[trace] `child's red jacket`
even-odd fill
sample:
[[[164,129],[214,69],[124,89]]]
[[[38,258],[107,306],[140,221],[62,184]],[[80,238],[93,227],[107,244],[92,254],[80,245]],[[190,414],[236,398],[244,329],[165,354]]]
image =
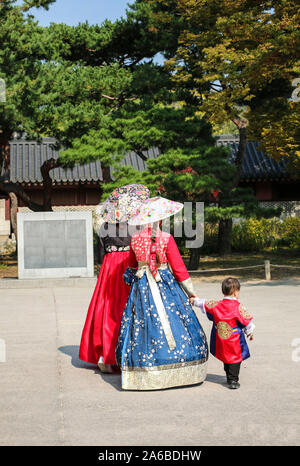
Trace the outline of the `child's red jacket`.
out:
[[[234,298],[226,297],[220,301],[203,301],[199,304],[195,301],[195,305],[200,307],[206,312],[207,316],[213,323],[210,342],[210,352],[217,358],[225,363],[231,364],[240,362],[250,357],[249,351],[245,336],[244,330],[254,328],[254,324],[252,324],[252,318],[238,300]]]

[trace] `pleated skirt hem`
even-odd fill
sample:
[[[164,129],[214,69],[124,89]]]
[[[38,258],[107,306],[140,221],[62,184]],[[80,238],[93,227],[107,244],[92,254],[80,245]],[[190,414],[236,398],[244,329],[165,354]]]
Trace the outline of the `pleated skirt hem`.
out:
[[[171,364],[169,369],[166,364],[166,366],[151,367],[148,371],[146,368],[136,368],[132,367],[127,370],[126,368],[122,369],[122,390],[158,390],[181,386],[193,385],[202,383],[205,380],[207,371],[207,362],[198,361],[184,366]]]

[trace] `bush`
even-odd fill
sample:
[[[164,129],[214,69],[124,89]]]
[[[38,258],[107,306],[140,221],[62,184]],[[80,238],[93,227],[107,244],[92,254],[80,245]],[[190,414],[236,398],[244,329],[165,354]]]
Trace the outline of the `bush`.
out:
[[[254,251],[260,251],[264,249],[277,246],[280,238],[280,230],[282,225],[279,219],[264,219],[249,218],[251,219],[244,220],[239,224],[233,226],[232,235],[232,246],[233,250],[241,252]]]
[[[211,223],[205,222],[204,227],[204,243],[202,247],[201,248],[201,254],[210,254],[217,253],[218,251],[218,223]]]
[[[236,252],[258,252],[267,249],[275,249],[279,246],[286,246],[290,248],[300,248],[300,218],[296,217],[289,217],[282,221],[277,218],[268,219],[264,218],[259,219],[255,218],[243,219],[240,223],[233,225],[232,234],[232,250]],[[205,222],[204,229],[204,243],[201,249],[201,255],[208,254],[214,254],[218,252],[218,223],[213,223]],[[184,252],[188,254],[190,252],[185,250],[183,241],[183,246]]]
[[[289,217],[284,220],[281,226],[281,243],[291,248],[300,248],[300,218],[298,217]]]

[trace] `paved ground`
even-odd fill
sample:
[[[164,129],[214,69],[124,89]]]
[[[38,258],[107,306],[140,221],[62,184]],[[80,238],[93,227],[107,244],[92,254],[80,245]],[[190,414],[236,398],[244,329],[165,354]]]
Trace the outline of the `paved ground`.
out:
[[[251,358],[243,363],[241,371],[241,388],[235,392],[226,388],[222,364],[210,356],[207,379],[202,385],[154,392],[126,392],[120,390],[120,377],[116,375],[101,375],[95,366],[78,361],[78,347],[88,305],[92,294],[94,281],[84,286],[54,286],[48,288],[6,289],[0,286],[0,337],[6,344],[6,362],[0,362],[0,445],[143,445],[148,446],[205,445],[298,445],[300,437],[300,315],[299,311],[300,281],[284,282],[249,282],[242,285],[241,300],[255,316],[256,329],[255,338],[250,344]],[[218,284],[193,279],[200,296],[211,298],[221,297]],[[205,331],[209,334],[210,322],[200,315]]]

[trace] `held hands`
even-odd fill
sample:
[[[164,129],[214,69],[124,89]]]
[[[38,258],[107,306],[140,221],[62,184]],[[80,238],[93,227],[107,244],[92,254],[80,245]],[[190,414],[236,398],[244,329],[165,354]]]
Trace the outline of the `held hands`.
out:
[[[197,299],[198,297],[198,296],[194,294],[193,294],[189,296],[189,302],[192,306],[196,297]]]

